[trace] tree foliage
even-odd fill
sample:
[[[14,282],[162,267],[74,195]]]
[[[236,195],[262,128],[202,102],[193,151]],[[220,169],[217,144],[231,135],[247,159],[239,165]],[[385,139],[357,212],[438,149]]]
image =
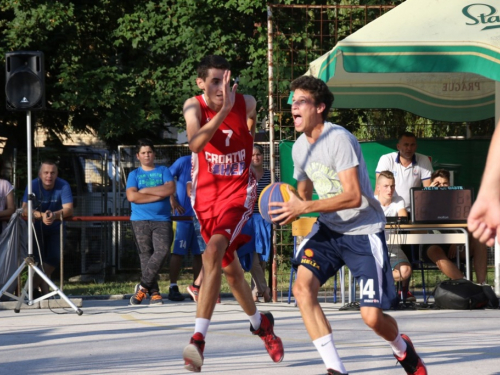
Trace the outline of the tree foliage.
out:
[[[38,123],[55,132],[96,130],[98,135],[111,145],[133,141],[140,135],[158,136],[171,126],[182,126],[182,103],[198,91],[195,85],[195,67],[205,54],[222,54],[231,62],[234,75],[240,75],[242,89],[254,95],[262,102],[267,86],[267,59],[266,3],[262,1],[182,0],[178,1],[84,0],[77,1],[21,0],[1,0],[2,19],[0,23],[0,52],[23,50],[42,50],[45,56],[47,111],[37,112]],[[15,124],[23,117],[18,113],[3,113],[0,119],[4,124]]]
[[[112,147],[118,144],[133,143],[140,136],[150,136],[160,143],[164,132],[173,127],[184,128],[182,105],[187,98],[199,92],[195,84],[195,67],[205,54],[222,54],[231,62],[234,76],[240,76],[240,90],[257,98],[260,121],[267,115],[268,102],[267,31],[267,3],[263,0],[166,0],[151,1],[111,0],[0,0],[0,52],[39,50],[44,52],[45,57],[47,109],[35,113],[36,122],[55,134],[93,130]],[[282,15],[277,20],[281,32],[276,35],[274,75],[278,78],[274,90],[285,97],[291,79],[305,72],[308,63],[346,36],[376,17],[380,10],[374,9],[352,13],[347,9],[325,11],[326,15],[335,22],[317,23],[316,18],[325,16],[314,9],[308,9],[305,18]],[[23,129],[24,113],[0,111],[0,136],[5,136],[12,140],[23,140]],[[308,1],[277,0],[278,5],[309,4],[373,5],[396,4],[401,1],[369,0],[330,0]],[[367,123],[375,124],[377,119],[361,110],[336,114],[341,123],[352,126],[352,130]],[[5,103],[5,93],[1,90],[0,101]],[[330,35],[324,38],[318,38],[319,34]],[[3,74],[0,83],[5,87]],[[393,115],[379,115],[387,119]]]

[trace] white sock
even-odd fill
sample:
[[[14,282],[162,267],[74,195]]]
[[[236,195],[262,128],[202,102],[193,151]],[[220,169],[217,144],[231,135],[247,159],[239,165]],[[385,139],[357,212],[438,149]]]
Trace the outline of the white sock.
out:
[[[254,330],[258,330],[260,328],[261,322],[261,315],[259,311],[257,309],[256,312],[254,315],[250,316],[250,315],[248,316],[251,324],[254,329]]]
[[[398,332],[397,336],[395,340],[390,342],[389,343],[394,353],[400,358],[406,353],[407,345],[406,343]]]
[[[210,320],[209,319],[201,318],[196,318],[195,321],[195,333],[197,333],[198,332],[202,334],[204,338],[206,337],[210,322]]]
[[[333,336],[332,333],[312,341],[319,353],[325,364],[327,369],[333,369],[338,371],[342,373],[347,373],[347,372],[340,358],[334,343]]]

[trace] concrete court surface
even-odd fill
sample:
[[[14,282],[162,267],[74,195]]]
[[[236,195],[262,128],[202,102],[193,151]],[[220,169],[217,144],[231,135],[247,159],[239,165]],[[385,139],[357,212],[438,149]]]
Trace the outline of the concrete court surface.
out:
[[[127,299],[115,300],[83,300],[83,315],[79,316],[71,309],[23,309],[17,314],[12,310],[0,310],[0,374],[16,375],[35,374],[190,374],[183,369],[182,351],[193,332],[196,303],[189,300],[182,302],[165,301],[161,306],[130,306]],[[205,358],[202,374],[249,374],[255,375],[326,374],[325,368],[303,325],[298,308],[283,302],[268,304],[258,303],[259,309],[272,311],[276,320],[275,332],[282,338],[285,346],[285,359],[277,365],[270,360],[260,339],[250,334],[248,320],[235,300],[228,297],[217,305],[206,341]],[[407,310],[388,312],[398,320],[401,332],[408,334],[427,364],[429,374],[444,375],[472,374],[477,375],[500,374],[500,310],[479,310],[467,311],[445,310]],[[349,374],[405,374],[392,356],[390,347],[363,324],[357,311],[339,311],[340,304],[327,302],[322,305],[333,328],[335,341]]]

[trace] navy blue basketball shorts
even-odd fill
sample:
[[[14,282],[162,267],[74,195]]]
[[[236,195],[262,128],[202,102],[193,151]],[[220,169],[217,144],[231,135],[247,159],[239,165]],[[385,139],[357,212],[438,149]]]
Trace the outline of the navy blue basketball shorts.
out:
[[[198,238],[193,221],[176,221],[176,229],[175,236],[174,240],[173,253],[179,255],[187,255],[189,250],[191,250],[192,255],[198,255],[203,252],[200,250]]]
[[[322,285],[331,277],[335,275],[342,266],[346,265],[358,282],[360,290],[360,306],[375,307],[385,309],[389,309],[398,303],[384,232],[367,235],[346,235],[334,232],[320,222],[316,222],[308,236],[301,243],[293,262],[294,267],[303,266],[312,272]]]

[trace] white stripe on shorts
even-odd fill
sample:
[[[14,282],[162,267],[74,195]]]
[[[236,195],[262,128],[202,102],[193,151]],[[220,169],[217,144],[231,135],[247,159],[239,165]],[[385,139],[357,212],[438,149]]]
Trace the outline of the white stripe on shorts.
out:
[[[370,243],[372,253],[375,260],[378,266],[377,269],[377,274],[379,282],[379,294],[381,301],[380,300],[381,306],[383,302],[382,300],[384,295],[383,292],[383,275],[382,275],[384,263],[384,249],[383,244],[380,238],[377,234],[369,234],[368,236]]]

